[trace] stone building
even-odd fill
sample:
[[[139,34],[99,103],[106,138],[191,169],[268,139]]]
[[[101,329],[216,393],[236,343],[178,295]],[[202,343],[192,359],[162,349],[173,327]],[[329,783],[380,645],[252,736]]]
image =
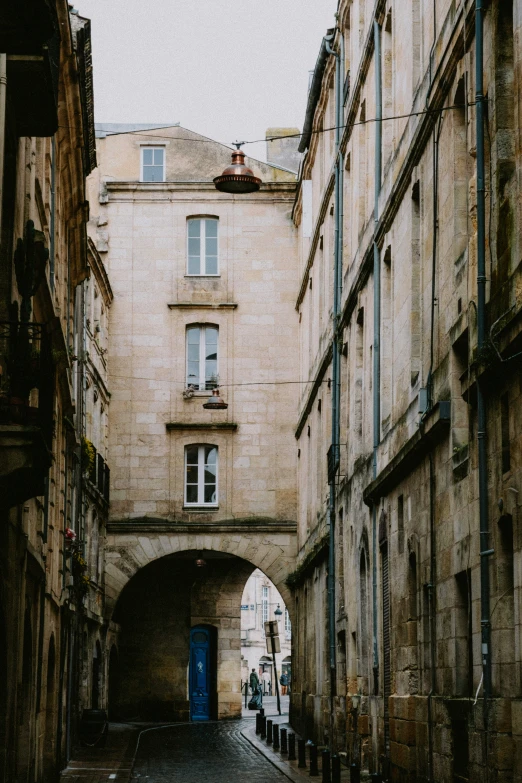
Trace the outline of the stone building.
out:
[[[1,783],[53,781],[69,756],[76,730],[76,698],[82,640],[77,627],[88,613],[99,625],[102,604],[89,608],[91,588],[83,564],[89,544],[83,513],[80,437],[84,431],[78,417],[78,392],[75,344],[81,340],[82,324],[74,317],[78,293],[89,272],[85,178],[96,164],[89,21],[69,9],[67,2],[38,2],[32,3],[30,16],[24,4],[5,3],[0,10],[0,379],[0,779]]]
[[[241,657],[242,671],[241,678],[243,683],[248,682],[252,668],[257,672],[265,694],[275,695],[276,689],[272,654],[267,651],[267,643],[264,623],[270,620],[277,620],[280,643],[280,652],[275,654],[278,681],[283,672],[291,679],[291,624],[289,612],[279,591],[261,570],[255,569],[246,582],[241,600]]]
[[[480,63],[481,24],[477,27],[474,3],[340,0],[335,26],[323,39],[311,84],[301,146],[304,156],[293,215],[299,234],[299,326],[301,389],[297,430],[299,492],[297,569],[289,576],[295,598],[292,714],[296,727],[314,739],[329,742],[362,768],[396,781],[520,780],[522,771],[520,502],[522,497],[520,352],[521,306],[520,184],[522,171],[520,119],[522,4],[517,0],[487,3],[477,17],[483,21],[484,61]],[[483,75],[485,103],[476,71]]]
[[[106,620],[110,625],[110,708],[113,715],[163,720],[237,716],[241,709],[241,597],[248,577],[257,566],[270,578],[290,606],[285,579],[294,566],[296,512],[296,452],[292,433],[297,401],[297,315],[294,308],[296,268],[295,231],[291,217],[297,177],[285,167],[247,160],[263,183],[258,193],[234,196],[216,191],[212,180],[230,163],[230,149],[178,125],[97,126],[98,167],[89,180],[90,236],[106,264],[114,295],[109,317],[111,502],[105,553]],[[229,408],[209,411],[202,406],[217,386]]]

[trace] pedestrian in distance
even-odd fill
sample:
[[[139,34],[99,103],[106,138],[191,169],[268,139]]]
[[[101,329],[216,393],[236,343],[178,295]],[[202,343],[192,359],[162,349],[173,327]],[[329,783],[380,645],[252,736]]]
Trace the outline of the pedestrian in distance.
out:
[[[249,684],[252,692],[253,694],[256,690],[259,684],[259,678],[255,670],[255,668],[253,668],[250,674],[249,679]]]
[[[286,674],[282,673],[280,677],[281,693],[282,696],[287,695],[288,682],[288,678]]]

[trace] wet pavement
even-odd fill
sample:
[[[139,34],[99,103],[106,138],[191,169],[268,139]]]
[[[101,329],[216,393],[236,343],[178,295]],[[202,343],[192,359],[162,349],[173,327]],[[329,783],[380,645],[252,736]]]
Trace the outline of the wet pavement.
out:
[[[243,737],[241,730],[252,725],[249,720],[231,721],[225,721],[196,724],[183,724],[161,728],[156,727],[142,732],[133,770],[133,778],[139,783],[207,783],[239,783],[244,780],[250,783],[285,783],[289,779]]]

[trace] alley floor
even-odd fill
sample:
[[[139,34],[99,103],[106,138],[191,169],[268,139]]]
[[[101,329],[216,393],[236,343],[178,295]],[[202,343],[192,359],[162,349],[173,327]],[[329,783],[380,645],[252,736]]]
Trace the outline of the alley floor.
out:
[[[204,781],[211,783],[239,783],[244,781],[250,783],[283,783],[288,780],[281,772],[243,737],[241,730],[246,720],[230,722],[225,721],[196,724],[187,724],[152,730],[142,734],[134,766],[134,778],[142,783],[200,783]]]
[[[295,775],[290,769],[285,776],[277,767],[286,768],[269,750],[256,741],[254,730],[255,724],[255,712],[244,709],[242,720],[201,723],[171,724],[166,726],[146,724],[111,724],[105,748],[79,748],[61,776],[63,783],[153,783],[199,783],[203,780],[209,783],[239,783],[244,780],[250,783],[282,783]],[[282,716],[278,717],[275,697],[267,697],[264,704],[266,715],[285,725],[288,718],[288,697],[282,697]]]

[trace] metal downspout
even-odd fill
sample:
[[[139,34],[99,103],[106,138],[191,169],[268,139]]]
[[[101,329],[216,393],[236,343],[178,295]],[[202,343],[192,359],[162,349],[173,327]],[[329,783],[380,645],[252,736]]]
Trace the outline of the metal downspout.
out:
[[[336,89],[335,93],[336,109],[335,149],[336,153],[334,198],[335,204],[333,299],[332,374],[332,423],[331,442],[334,461],[338,464],[340,435],[340,378],[339,327],[342,277],[342,193],[343,183],[342,156],[340,151],[341,129],[343,122],[342,87],[342,71],[344,60],[344,39],[340,34],[340,52],[333,51],[331,45],[332,36],[325,40],[327,52],[336,58]],[[329,550],[328,573],[328,616],[329,638],[330,694],[330,742],[333,749],[335,747],[334,714],[334,702],[336,691],[336,645],[335,622],[335,520],[336,512],[335,479],[336,472],[330,476],[329,497]]]
[[[6,110],[7,84],[7,55],[4,53],[0,53],[0,241],[1,243],[2,229],[3,203],[3,186],[5,158],[5,142]]]
[[[373,343],[373,456],[372,471],[373,479],[377,478],[377,454],[380,438],[380,344],[381,296],[380,253],[377,241],[377,234],[379,223],[379,197],[381,186],[382,128],[382,90],[381,67],[381,29],[379,23],[374,19],[375,82],[376,103],[374,197],[374,318],[373,328],[374,332]],[[377,628],[378,621],[377,606],[377,518],[378,504],[374,503],[372,510],[372,538],[373,624],[373,657],[374,695],[379,693],[379,662]]]
[[[484,712],[484,722],[486,733],[488,726],[487,722],[488,702],[491,694],[490,603],[489,563],[488,558],[491,553],[489,546],[486,429],[486,412],[484,395],[480,378],[477,377],[477,416],[479,503],[480,537],[481,618],[482,656],[484,696],[483,706]],[[486,298],[485,221],[485,170],[484,147],[484,103],[483,80],[483,0],[476,0],[475,13],[476,71],[476,91],[475,95],[476,107],[477,189],[477,345],[479,358],[486,341],[485,319]]]
[[[54,291],[55,277],[55,222],[56,200],[56,147],[55,136],[53,136],[51,142],[51,152],[52,156],[51,167],[51,194],[50,217],[50,256],[49,260],[50,264],[49,269],[50,285],[51,291]]]

